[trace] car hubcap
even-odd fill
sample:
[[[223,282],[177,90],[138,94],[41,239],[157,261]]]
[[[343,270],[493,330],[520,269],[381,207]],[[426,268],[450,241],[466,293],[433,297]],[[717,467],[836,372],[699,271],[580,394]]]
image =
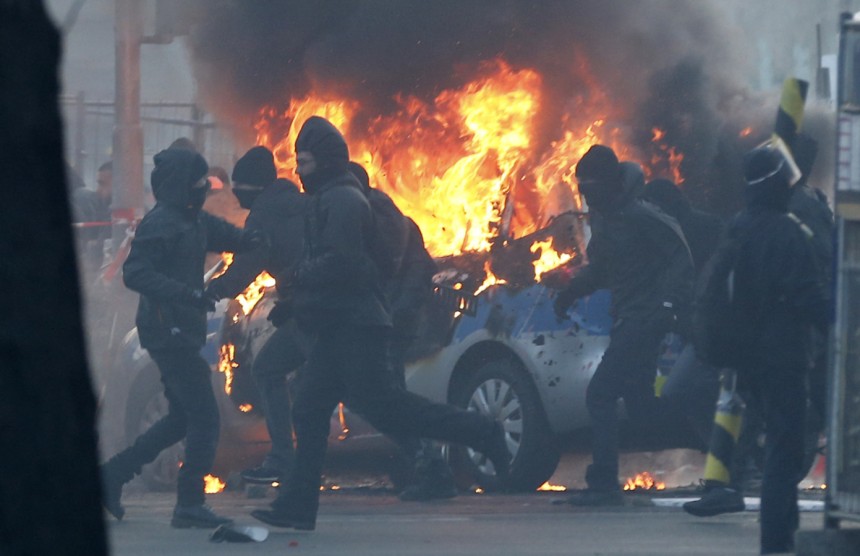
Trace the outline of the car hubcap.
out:
[[[515,459],[522,441],[523,425],[523,414],[521,401],[516,392],[509,383],[501,379],[491,379],[482,383],[474,390],[467,406],[467,410],[476,411],[501,423],[505,431],[505,435],[508,448]],[[471,449],[466,450],[470,458],[482,473],[488,475],[494,475],[495,473],[492,463],[482,454]]]

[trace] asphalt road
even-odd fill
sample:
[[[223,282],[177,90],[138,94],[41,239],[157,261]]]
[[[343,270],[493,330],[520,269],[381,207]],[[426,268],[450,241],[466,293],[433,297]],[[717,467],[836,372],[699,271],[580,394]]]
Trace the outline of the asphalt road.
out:
[[[565,493],[537,493],[521,495],[467,494],[451,500],[428,503],[401,503],[388,488],[352,488],[323,493],[316,532],[301,532],[273,529],[265,542],[244,544],[209,543],[209,530],[176,530],[168,527],[175,496],[170,493],[132,493],[124,498],[127,510],[125,521],[108,523],[113,554],[126,556],[247,554],[380,555],[590,555],[752,555],[758,553],[758,513],[746,512],[705,519],[688,516],[679,509],[653,507],[647,494],[628,495],[626,507],[609,509],[582,509],[551,502],[565,497]],[[273,493],[262,499],[249,499],[244,492],[225,492],[208,497],[213,508],[243,524],[261,525],[248,515],[251,509],[267,506]],[[809,529],[821,528],[822,513],[803,513],[802,528]]]

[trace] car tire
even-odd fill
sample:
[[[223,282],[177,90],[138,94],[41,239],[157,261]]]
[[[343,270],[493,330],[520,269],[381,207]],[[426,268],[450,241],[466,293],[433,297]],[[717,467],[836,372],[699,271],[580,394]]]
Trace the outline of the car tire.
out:
[[[129,446],[143,433],[168,413],[168,406],[157,368],[152,365],[143,370],[135,380],[130,390],[126,412],[125,431],[126,440]],[[180,465],[184,454],[185,442],[183,440],[162,451],[155,460],[142,468],[140,478],[146,488],[152,491],[169,491],[175,489]]]
[[[476,483],[485,490],[500,487],[515,491],[533,491],[546,482],[554,473],[560,458],[553,434],[548,426],[540,398],[531,380],[519,364],[510,360],[497,360],[483,364],[457,385],[451,395],[451,402],[459,407],[478,412],[501,422],[505,429],[509,448],[513,455],[508,483],[497,485],[491,463],[479,453],[469,448],[457,447],[450,451],[451,465],[460,488],[468,489]]]

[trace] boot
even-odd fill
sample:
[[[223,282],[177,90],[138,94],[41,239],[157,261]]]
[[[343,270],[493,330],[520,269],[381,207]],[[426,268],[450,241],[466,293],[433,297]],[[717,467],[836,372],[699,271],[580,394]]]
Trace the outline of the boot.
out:
[[[115,519],[122,520],[124,516],[125,510],[121,503],[122,489],[125,483],[131,480],[135,474],[134,470],[130,470],[128,465],[125,465],[122,454],[118,454],[100,466],[100,473],[102,481],[102,505]]]
[[[214,529],[222,525],[233,523],[232,519],[219,516],[206,504],[185,506],[177,505],[174,510],[171,522],[171,527],[176,528],[191,528]]]
[[[701,499],[684,503],[682,507],[685,512],[698,517],[708,517],[728,513],[744,511],[745,507],[745,503],[742,494],[734,489],[723,486],[715,486],[706,491]]]
[[[272,510],[259,509],[251,511],[251,516],[267,524],[272,526],[302,530],[314,530],[318,510],[319,496],[319,490],[304,489],[304,490],[293,489],[282,492],[272,504]]]
[[[458,492],[452,472],[445,461],[441,459],[425,459],[418,460],[416,467],[416,475],[418,479],[417,483],[407,487],[399,494],[399,499],[403,501],[427,501],[437,499],[449,499],[457,496]]]

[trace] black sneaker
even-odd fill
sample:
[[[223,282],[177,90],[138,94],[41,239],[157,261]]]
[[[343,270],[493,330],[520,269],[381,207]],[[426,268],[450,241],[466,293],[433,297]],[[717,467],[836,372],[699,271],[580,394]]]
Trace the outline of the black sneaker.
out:
[[[282,476],[282,472],[278,469],[262,466],[259,467],[248,469],[241,472],[241,476],[244,481],[250,484],[270,484],[274,482],[281,482]]]
[[[708,517],[728,513],[745,511],[745,504],[742,494],[736,490],[725,487],[714,487],[707,491],[701,499],[684,503],[683,510],[689,514],[699,517]]]
[[[185,506],[176,505],[171,522],[171,527],[176,528],[193,528],[214,529],[221,525],[232,523],[232,519],[219,516],[206,504],[199,504],[201,505]]]
[[[573,494],[567,499],[567,503],[573,506],[582,507],[603,507],[624,506],[624,497],[620,490],[604,490],[586,489]]]
[[[102,479],[103,490],[102,495],[102,505],[109,514],[119,521],[123,520],[125,510],[121,503],[122,490],[125,482],[118,474],[115,470],[115,464],[108,463],[101,466],[100,471]]]
[[[319,490],[307,489],[292,489],[282,491],[273,502],[270,509],[261,509],[252,511],[251,515],[260,521],[273,526],[301,530],[314,530],[319,502]]]

